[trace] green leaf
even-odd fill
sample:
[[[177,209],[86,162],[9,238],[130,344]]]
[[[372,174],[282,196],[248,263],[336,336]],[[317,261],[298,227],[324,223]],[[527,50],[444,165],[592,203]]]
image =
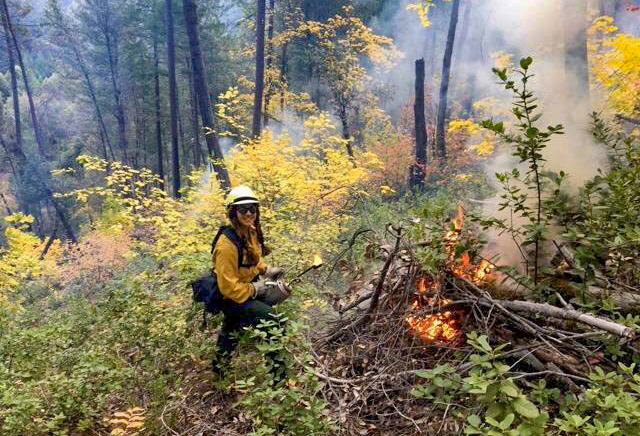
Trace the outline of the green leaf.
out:
[[[540,413],[537,407],[530,401],[526,397],[522,396],[515,399],[512,403],[514,410],[521,415],[527,418],[534,419],[538,417]]]
[[[467,422],[471,425],[475,427],[479,427],[481,424],[481,420],[479,416],[474,414],[467,416]]]
[[[506,380],[502,381],[500,388],[500,392],[501,392],[510,397],[514,398],[518,397],[520,393],[518,389],[515,385],[513,381],[509,379],[510,380]]]
[[[480,335],[477,340],[478,344],[482,347],[483,350],[487,352],[491,352],[492,350],[491,346],[489,345],[487,337],[484,335]]]
[[[532,64],[533,60],[531,57],[527,57],[520,60],[520,66],[523,70],[527,70],[531,64]]]
[[[417,370],[415,373],[417,376],[422,378],[429,379],[433,378],[433,374],[432,371],[424,370]]]
[[[510,413],[499,423],[499,427],[503,430],[505,430],[509,428],[513,422],[515,417],[514,413]]]
[[[485,416],[485,421],[489,424],[495,427],[501,428],[500,425],[500,424],[497,420],[492,417],[487,416],[486,418]]]

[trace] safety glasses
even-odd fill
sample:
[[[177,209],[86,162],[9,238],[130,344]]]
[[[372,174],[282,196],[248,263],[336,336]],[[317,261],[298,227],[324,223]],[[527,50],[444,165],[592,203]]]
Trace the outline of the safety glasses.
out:
[[[238,204],[237,209],[240,214],[245,214],[250,213],[254,214],[257,212],[257,208],[255,204],[242,204],[244,205],[239,205]]]

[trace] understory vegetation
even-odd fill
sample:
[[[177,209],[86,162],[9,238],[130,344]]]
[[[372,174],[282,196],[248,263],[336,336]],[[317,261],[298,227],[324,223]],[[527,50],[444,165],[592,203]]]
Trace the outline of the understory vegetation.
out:
[[[384,225],[402,218],[414,239],[430,235],[431,243],[418,250],[422,270],[437,273],[451,267],[446,235],[455,203],[477,189],[472,181],[454,193],[443,188],[418,199],[380,184],[381,163],[373,154],[360,153],[354,163],[340,148],[318,148],[332,138],[312,135],[295,146],[286,135],[250,143],[231,156],[232,180],[255,187],[262,201],[268,243],[276,249],[269,262],[288,266],[288,276],[310,264],[315,253],[330,261],[327,270],[317,274],[278,309],[289,325],[284,331],[274,322],[271,341],[256,341],[257,330],[234,360],[233,372],[213,386],[208,366],[220,318],[209,319],[205,327],[185,283],[209,267],[209,238],[224,220],[223,193],[207,173],[195,172],[181,202],[172,199],[157,188],[155,175],[83,155],[74,166],[59,173],[62,178],[81,172],[96,185],[69,191],[87,216],[87,230],[78,245],[51,244],[43,255],[44,243],[27,230],[31,217],[18,214],[9,217],[8,246],[1,258],[2,283],[0,353],[0,420],[3,434],[76,434],[90,431],[117,434],[167,434],[229,428],[253,434],[332,434],[340,423],[340,406],[327,401],[324,393],[332,379],[319,369],[313,343],[331,317],[331,299],[346,296],[338,288],[369,274],[379,265],[370,251],[375,244],[385,244]],[[610,127],[596,114],[593,118],[593,134],[609,152],[610,168],[586,183],[574,197],[561,189],[562,174],[545,172],[542,154],[546,138],[533,124],[532,96],[523,92],[520,106],[515,106],[516,128],[521,121],[522,134],[507,133],[505,125],[487,121],[483,125],[517,146],[514,153],[531,166],[525,176],[515,171],[497,177],[506,187],[503,206],[531,220],[529,225],[514,227],[503,221],[478,219],[476,224],[510,231],[522,249],[529,267],[506,269],[539,300],[563,299],[637,330],[640,317],[631,310],[621,311],[610,294],[591,300],[588,286],[601,278],[633,290],[637,285],[640,222],[635,212],[639,195],[640,151],[637,138]],[[601,435],[638,435],[640,376],[635,368],[640,356],[633,344],[603,335],[591,338],[589,372],[574,378],[582,387],[579,393],[568,391],[556,380],[517,371],[511,347],[495,330],[464,328],[465,339],[458,346],[469,368],[461,373],[459,365],[426,359],[404,401],[428,402],[441,413],[467,434],[504,435],[576,434]],[[564,267],[565,286],[557,287],[557,266],[547,264],[541,247],[551,238],[551,225],[557,226],[576,257]],[[288,382],[273,389],[263,357],[268,350],[287,349]],[[480,254],[483,242],[465,228],[454,250],[454,264],[464,251]],[[372,234],[361,240],[353,240],[345,252],[346,238],[364,228]],[[529,203],[525,189],[540,193],[541,203]],[[521,62],[525,84],[531,59]],[[495,70],[504,83],[513,88],[504,71]],[[315,124],[328,132],[331,126]]]
[[[389,103],[397,90],[382,83],[403,58],[393,39],[368,25],[389,11],[386,1],[346,2],[271,1],[264,31],[268,39],[260,86],[249,78],[248,61],[259,56],[253,42],[255,2],[201,4],[202,43],[194,44],[193,33],[176,34],[186,73],[177,74],[186,104],[171,113],[172,126],[161,115],[158,43],[165,37],[160,4],[126,1],[111,29],[98,29],[111,12],[109,1],[83,0],[76,11],[52,0],[41,14],[70,80],[60,73],[36,78],[44,129],[38,130],[35,108],[30,131],[22,137],[19,108],[32,97],[15,83],[16,59],[0,80],[0,195],[4,204],[0,253],[0,436],[327,435],[640,436],[640,169],[639,38],[616,27],[611,16],[591,17],[583,32],[587,86],[602,104],[560,102],[576,112],[588,107],[582,131],[555,119],[558,105],[544,88],[566,86],[538,55],[513,62],[510,52],[493,53],[493,90],[482,90],[481,76],[460,75],[469,87],[451,94],[448,110],[446,86],[435,105],[435,78],[450,85],[431,68],[428,89],[416,100]],[[225,376],[215,377],[210,366],[224,315],[209,315],[193,299],[190,282],[211,270],[211,240],[227,219],[226,188],[245,185],[257,193],[270,266],[281,266],[293,287],[291,298],[276,306],[277,317],[256,329],[245,329]],[[418,24],[440,26],[458,14],[459,0],[403,2]],[[197,57],[186,50],[205,45],[204,59],[224,71],[209,91],[198,86]],[[30,12],[0,0],[8,58],[25,40],[11,36],[10,16]],[[107,47],[115,34],[123,37],[119,60],[132,74],[123,80]],[[281,353],[288,370],[284,381],[273,380],[268,354]],[[566,150],[577,160],[602,157],[583,179],[569,163]],[[88,103],[74,101],[82,84],[92,98]],[[174,161],[161,154],[170,132]],[[480,64],[467,49],[464,55],[469,71]],[[431,47],[451,46],[455,41],[432,38]],[[196,12],[196,1],[184,0],[182,10]],[[54,51],[28,61],[46,64]],[[425,155],[418,156],[419,135],[423,134]],[[474,31],[469,4],[464,23]],[[434,114],[444,100],[440,127]],[[254,95],[265,107],[254,113]],[[83,126],[66,133],[64,123]],[[50,146],[49,155],[37,151],[42,144]],[[170,162],[175,163],[171,176],[163,172]],[[85,59],[83,48],[98,50]],[[179,133],[182,161],[177,163]],[[227,25],[239,33],[230,38]]]

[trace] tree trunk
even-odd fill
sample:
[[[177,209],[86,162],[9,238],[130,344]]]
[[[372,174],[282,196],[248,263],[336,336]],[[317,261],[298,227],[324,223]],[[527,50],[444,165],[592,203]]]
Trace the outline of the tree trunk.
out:
[[[415,61],[415,100],[414,109],[415,131],[416,146],[415,151],[415,161],[411,169],[410,178],[410,183],[411,189],[424,186],[425,167],[427,160],[427,137],[425,113],[424,91],[425,71],[425,63],[423,58]]]
[[[172,163],[173,187],[173,194],[175,198],[180,198],[180,170],[179,166],[178,123],[177,117],[178,112],[177,89],[175,67],[176,69],[175,56],[175,50],[174,33],[172,0],[165,0],[166,32],[167,30],[167,59],[169,78],[170,122],[172,146]]]
[[[85,80],[88,91],[96,112],[96,116],[101,130],[101,139],[105,152],[105,160],[108,160],[107,153],[107,147],[113,161],[115,157],[110,139],[97,99],[94,86],[91,80],[86,67],[77,48],[74,43],[73,48],[78,63]]]
[[[287,88],[287,83],[288,61],[288,44],[286,41],[283,45],[282,50],[281,62],[280,79],[281,92],[280,93],[280,102],[281,112],[284,112],[285,98],[285,91]]]
[[[49,4],[49,9],[54,15],[53,19],[49,21],[49,24],[62,32],[66,42],[70,45],[77,64],[84,79],[89,96],[94,106],[99,127],[99,134],[104,153],[105,160],[109,160],[107,148],[110,153],[112,161],[116,159],[113,151],[109,135],[107,131],[98,101],[96,96],[95,87],[90,77],[88,69],[80,52],[76,41],[73,34],[70,30],[57,0],[51,0]]]
[[[463,85],[456,91],[456,97],[460,100],[465,111],[468,117],[472,118],[473,92],[474,80],[472,77],[476,71],[470,68],[465,68],[465,62],[468,62],[471,56],[469,56],[470,51],[474,46],[469,40],[469,35],[474,26],[471,20],[471,11],[473,4],[470,0],[462,6],[464,10],[460,21],[461,33],[457,40],[454,51],[453,60],[454,70],[461,72]]]
[[[15,139],[16,145],[19,149],[23,149],[21,126],[21,119],[19,102],[18,81],[15,69],[15,61],[10,34],[8,20],[3,7],[0,12],[6,39],[7,52],[9,63],[9,68],[11,80],[11,84],[14,114],[15,124]]]
[[[94,84],[90,77],[88,69],[79,50],[78,45],[63,16],[57,1],[52,1],[50,4],[55,14],[55,19],[58,21],[50,23],[62,32],[66,41],[70,44],[72,51],[85,82],[89,96],[94,106],[96,113],[96,117],[99,125],[101,142],[104,150],[105,160],[108,160],[107,149],[109,150],[112,160],[116,160],[112,148],[110,139],[102,114],[100,107],[97,100]]]
[[[28,99],[30,111],[36,142],[40,155],[44,158],[46,157],[44,143],[41,133],[30,87],[26,69],[14,30],[12,26],[11,20],[6,0],[0,0],[2,9],[4,16],[3,20],[6,24],[6,28],[11,36],[11,38],[22,74],[25,89]]]
[[[268,125],[269,119],[269,109],[271,97],[273,94],[273,85],[270,74],[273,63],[274,52],[273,41],[274,27],[275,5],[275,0],[269,0],[269,20],[267,30],[267,69],[266,67],[267,75],[265,99],[263,123],[265,127]]]
[[[256,50],[256,72],[253,117],[252,132],[252,137],[257,138],[261,135],[261,119],[263,98],[264,86],[264,61],[265,39],[265,16],[266,0],[256,0],[257,4],[256,27],[257,36],[256,39],[257,43]]]
[[[153,49],[154,63],[154,82],[155,104],[155,133],[157,156],[157,168],[158,176],[162,182],[160,188],[164,190],[164,186],[165,175],[164,175],[162,131],[160,105],[161,107],[160,96],[159,63],[159,59],[157,47],[157,33],[154,33]],[[154,32],[158,32],[156,28]]]
[[[346,146],[349,157],[353,159],[353,151],[351,142],[351,138],[348,121],[347,109],[346,104],[339,104],[339,114],[342,126],[343,139],[346,141]]]
[[[112,53],[111,45],[109,41],[107,45],[110,70],[111,74],[111,81],[114,95],[115,109],[115,115],[118,127],[119,145],[123,154],[123,158],[126,163],[128,160],[128,141],[126,135],[126,123],[124,109],[121,99],[121,92],[119,88],[117,76],[117,65],[113,63],[116,61]]]
[[[436,125],[437,136],[436,140],[436,144],[439,156],[444,163],[446,159],[445,128],[445,124],[447,108],[447,100],[449,84],[451,62],[452,58],[459,12],[460,0],[453,0],[453,3],[443,63],[441,82],[439,96],[439,101]]]
[[[588,29],[587,22],[587,1],[564,0],[564,15],[563,19],[564,27],[565,49],[565,74],[568,93],[572,102],[568,103],[574,108],[584,97],[587,104],[590,100],[587,36]]]
[[[105,38],[111,82],[114,96],[115,108],[115,115],[118,125],[119,145],[123,154],[123,160],[128,163],[128,143],[126,135],[126,126],[125,113],[121,98],[121,92],[119,82],[118,63],[119,65],[118,48],[118,41],[114,31],[113,35],[110,23],[111,13],[109,7],[109,1],[105,2],[107,22],[103,25],[102,30]]]
[[[209,96],[208,87],[206,82],[204,64],[201,53],[198,29],[198,20],[196,0],[183,0],[183,10],[185,18],[185,24],[189,40],[192,66],[197,98],[200,110],[200,114],[205,134],[209,156],[214,160],[213,166],[220,184],[225,189],[229,189],[231,185],[228,173],[224,164],[224,157],[215,132],[214,127],[213,119],[209,102]]]
[[[12,157],[11,151],[1,132],[0,133],[0,144],[4,149],[10,164],[12,171],[13,174],[16,180],[19,181],[19,175],[18,173]]]
[[[191,113],[191,125],[193,138],[192,145],[192,151],[194,158],[194,165],[198,166],[204,163],[201,153],[200,134],[198,119],[198,110],[195,86],[195,82],[193,76],[193,72],[190,70],[189,77],[189,93]],[[186,67],[189,71],[190,60],[188,57],[186,60]]]

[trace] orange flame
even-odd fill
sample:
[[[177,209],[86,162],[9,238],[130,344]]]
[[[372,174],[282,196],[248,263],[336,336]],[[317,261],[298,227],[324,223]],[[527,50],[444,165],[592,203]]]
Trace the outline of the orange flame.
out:
[[[454,229],[448,232],[445,236],[446,248],[448,252],[448,262],[453,273],[460,277],[463,277],[476,283],[481,283],[491,279],[495,266],[485,259],[478,264],[473,264],[470,253],[465,252],[456,260],[455,246],[460,238],[464,222],[464,206],[459,203],[456,216],[452,221]],[[440,313],[424,315],[409,315],[405,319],[410,328],[421,338],[426,342],[433,342],[438,341],[452,343],[463,333],[457,322],[460,314],[452,310]],[[449,304],[453,301],[434,297],[426,299],[425,295],[430,291],[434,293],[438,291],[438,284],[426,274],[418,279],[416,284],[417,294],[410,307],[410,311],[414,312],[426,307],[434,307]]]
[[[411,328],[416,332],[416,334],[426,342],[433,342],[437,341],[444,342],[453,342],[461,333],[460,328],[456,325],[457,323],[454,312],[449,310],[439,313],[424,315],[410,315],[406,317],[406,321]],[[428,306],[445,305],[452,303],[452,300],[444,299],[440,299],[436,300],[432,298],[428,301]],[[420,309],[422,305],[417,298],[410,307],[412,311]]]

